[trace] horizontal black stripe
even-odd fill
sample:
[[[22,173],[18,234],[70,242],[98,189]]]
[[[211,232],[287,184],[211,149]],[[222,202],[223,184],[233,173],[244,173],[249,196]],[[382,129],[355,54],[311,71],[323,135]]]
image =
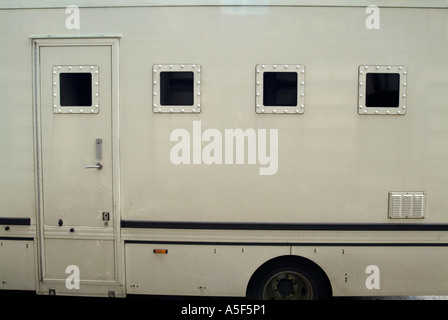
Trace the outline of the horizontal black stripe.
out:
[[[24,241],[32,241],[35,239],[28,237],[0,237],[0,240],[7,240]]]
[[[448,243],[291,243],[287,242],[283,243],[269,242],[227,242],[187,241],[173,241],[129,240],[125,240],[125,244],[146,244],[169,245],[207,245],[218,246],[222,245],[227,246],[312,246],[317,247],[324,246],[359,247],[448,247]]]
[[[208,222],[177,222],[155,221],[121,220],[121,228],[139,228],[162,229],[198,229],[221,230],[298,230],[321,231],[448,231],[448,224],[432,224],[410,223],[371,224],[351,224],[329,223],[240,223]]]
[[[31,219],[29,218],[22,218],[4,217],[0,217],[0,225],[30,225],[31,223]]]

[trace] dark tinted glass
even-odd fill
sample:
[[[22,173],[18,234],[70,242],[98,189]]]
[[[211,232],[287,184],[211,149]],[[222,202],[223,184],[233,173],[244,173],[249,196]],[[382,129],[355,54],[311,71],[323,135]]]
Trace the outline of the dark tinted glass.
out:
[[[390,108],[399,106],[399,95],[400,75],[391,73],[366,73],[366,107],[386,107]]]
[[[92,106],[92,73],[60,73],[59,77],[60,81],[60,106]]]
[[[171,72],[160,72],[160,97],[161,105],[168,105],[179,106],[183,105],[188,106],[192,106],[194,103],[194,76],[193,72]]]
[[[297,106],[297,87],[298,77],[296,72],[264,72],[263,77],[263,102],[264,106]]]

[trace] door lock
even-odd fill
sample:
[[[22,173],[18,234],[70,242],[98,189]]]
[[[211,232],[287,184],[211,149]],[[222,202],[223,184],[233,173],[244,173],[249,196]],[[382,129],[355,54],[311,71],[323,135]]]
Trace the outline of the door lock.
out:
[[[102,212],[102,218],[104,222],[104,226],[107,227],[108,225],[108,223],[110,219],[110,212]]]

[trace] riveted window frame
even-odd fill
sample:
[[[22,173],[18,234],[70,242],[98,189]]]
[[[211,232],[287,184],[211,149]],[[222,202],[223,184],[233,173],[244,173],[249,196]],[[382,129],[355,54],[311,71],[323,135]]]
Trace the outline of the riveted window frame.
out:
[[[403,65],[360,65],[358,69],[358,114],[363,115],[405,115],[407,111],[407,73],[408,75],[407,67]],[[366,82],[368,73],[394,74],[398,74],[400,78],[399,80],[398,105],[397,107],[382,107],[366,106],[366,88],[367,84]]]
[[[56,65],[52,67],[53,107],[53,113],[58,114],[98,114],[100,110],[99,95],[99,66],[95,65]],[[60,73],[91,73],[91,92],[92,96],[91,101],[92,101],[91,106],[62,106],[60,103]]]
[[[305,111],[305,66],[300,64],[256,64],[256,86],[255,91],[256,97],[255,110],[257,114],[303,114]],[[297,72],[297,106],[264,106],[264,72]]]
[[[202,109],[201,100],[202,92],[201,88],[202,84],[201,78],[202,68],[200,64],[154,64],[152,67],[152,109],[154,113],[200,113]],[[161,87],[160,74],[163,72],[193,72],[193,105],[161,105]]]

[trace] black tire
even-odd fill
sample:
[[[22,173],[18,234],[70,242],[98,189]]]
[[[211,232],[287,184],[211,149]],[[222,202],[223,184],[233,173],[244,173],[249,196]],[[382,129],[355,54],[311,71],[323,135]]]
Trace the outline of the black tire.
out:
[[[311,262],[304,259],[279,259],[261,267],[254,275],[249,284],[247,292],[247,298],[255,300],[325,300],[331,298],[331,288],[328,279],[324,273],[318,266]]]

